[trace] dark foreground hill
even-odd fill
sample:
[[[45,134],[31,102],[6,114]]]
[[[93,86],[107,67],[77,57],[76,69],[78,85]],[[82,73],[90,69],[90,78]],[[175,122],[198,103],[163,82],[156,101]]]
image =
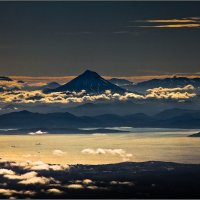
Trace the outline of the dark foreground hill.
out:
[[[48,128],[72,128],[95,127],[118,127],[122,126],[137,127],[148,127],[171,128],[186,128],[190,129],[200,128],[200,111],[188,110],[174,109],[170,109],[172,110],[167,110],[160,113],[152,116],[148,116],[142,113],[139,113],[130,115],[122,116],[111,114],[106,114],[92,117],[84,116],[79,117],[66,112],[67,113],[48,113],[44,114],[38,113],[34,113],[26,111],[14,112],[2,115],[0,115],[0,128],[2,129],[7,128],[5,129],[15,128],[19,129],[30,128],[41,128],[39,127]]]
[[[128,162],[115,164],[95,165],[72,165],[66,168],[61,168],[63,166],[44,163],[38,162],[39,167],[36,168],[36,163],[27,162],[28,168],[23,162],[23,164],[11,162],[0,162],[0,167],[2,169],[0,176],[1,183],[0,198],[5,199],[12,197],[23,199],[27,198],[38,199],[91,199],[125,199],[129,198],[146,199],[158,198],[163,199],[178,199],[176,198],[187,199],[200,198],[199,188],[200,182],[200,165],[190,164],[181,164],[166,162],[155,162],[151,161],[149,162],[134,163]],[[34,164],[33,169],[30,169],[33,163]]]

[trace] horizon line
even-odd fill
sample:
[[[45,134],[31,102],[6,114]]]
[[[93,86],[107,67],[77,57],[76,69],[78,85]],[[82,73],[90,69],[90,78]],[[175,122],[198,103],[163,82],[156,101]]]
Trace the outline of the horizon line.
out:
[[[69,76],[26,76],[14,75],[10,75],[12,76],[7,76],[14,80],[20,80],[28,82],[47,82],[49,81],[54,82],[64,83],[69,81],[73,79],[78,76],[73,75]],[[200,74],[185,75],[171,74],[163,74],[159,75],[145,75],[127,76],[101,76],[106,79],[117,78],[126,79],[133,82],[139,82],[154,79],[156,78],[159,79],[169,78],[175,76],[179,77],[196,78],[200,78]]]

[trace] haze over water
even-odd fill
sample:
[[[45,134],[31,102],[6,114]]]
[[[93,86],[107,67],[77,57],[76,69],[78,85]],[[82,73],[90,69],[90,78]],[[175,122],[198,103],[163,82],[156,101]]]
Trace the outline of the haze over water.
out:
[[[154,160],[155,161],[168,161],[182,163],[200,163],[200,139],[196,138],[186,137],[189,135],[198,132],[198,130],[158,129],[147,129],[121,128],[124,130],[131,130],[131,133],[103,134],[64,134],[24,135],[0,135],[1,158],[10,161],[19,161],[19,162],[28,160],[37,161],[41,161],[49,163],[64,164],[99,164],[114,163],[126,161],[138,162]]]

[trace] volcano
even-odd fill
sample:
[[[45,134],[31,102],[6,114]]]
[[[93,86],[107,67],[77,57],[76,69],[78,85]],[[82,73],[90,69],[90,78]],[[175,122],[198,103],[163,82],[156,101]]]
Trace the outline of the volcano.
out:
[[[115,85],[101,77],[98,73],[88,70],[85,71],[85,72],[80,75],[69,82],[65,84],[54,89],[47,90],[45,91],[46,93],[57,92],[80,92],[83,90],[90,94],[98,94],[103,93],[107,90],[110,90],[112,94],[113,93],[121,93],[119,94],[126,92],[126,90]]]

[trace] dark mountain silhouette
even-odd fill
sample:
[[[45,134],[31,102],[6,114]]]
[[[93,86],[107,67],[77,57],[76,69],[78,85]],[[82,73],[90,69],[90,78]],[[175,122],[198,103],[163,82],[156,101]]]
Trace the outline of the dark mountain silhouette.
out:
[[[107,114],[128,115],[138,113],[142,113],[150,115],[153,115],[165,110],[177,108],[181,109],[181,110],[186,108],[190,110],[195,109],[196,109],[196,105],[192,103],[186,102],[180,104],[179,102],[175,101],[159,100],[150,99],[146,100],[137,100],[131,101],[133,100],[120,101],[116,100],[114,101],[95,103],[87,103],[80,105],[68,108],[64,110],[78,116],[86,115],[91,116]]]
[[[145,121],[146,122],[151,121],[151,118],[148,116],[142,113],[139,113],[130,115],[124,116],[122,116],[110,114],[100,115],[92,118],[96,120],[97,120],[100,125],[105,127],[116,126],[116,127],[123,126],[138,126]]]
[[[43,90],[44,91],[57,88],[57,87],[61,86],[59,83],[55,82],[51,82],[49,83],[48,83],[44,85],[40,86],[39,84],[39,86],[35,85],[29,85],[25,86],[25,89],[30,91],[33,90]]]
[[[13,81],[11,78],[3,76],[0,76],[0,81]]]
[[[84,116],[80,117],[78,117],[69,113],[48,113],[44,114],[38,113],[34,113],[24,110],[25,111],[16,112],[0,115],[0,128],[41,128],[39,127],[48,128],[73,128],[92,127],[123,126],[132,126],[137,123],[140,123],[140,121],[144,122],[144,121],[149,119],[149,117],[143,114],[137,114],[126,116],[121,116],[109,114],[105,115],[101,115],[93,117]]]
[[[58,128],[56,127],[63,128],[67,127],[69,128],[78,126],[79,127],[84,127],[84,126],[89,124],[87,118],[80,118],[73,115],[69,113],[47,113],[49,114],[34,113],[24,110],[25,111],[16,112],[5,114],[0,116],[0,127],[3,127],[8,128],[6,127],[15,128],[35,128],[39,127]],[[91,125],[92,123],[92,118],[90,121]]]
[[[197,133],[193,134],[192,134],[187,137],[200,137],[200,132]]]
[[[26,83],[24,81],[20,80],[16,81],[19,83],[23,83],[21,84]]]
[[[61,86],[59,83],[55,82],[52,82],[48,83],[40,88],[42,90],[46,90],[53,89],[57,88]]]
[[[48,113],[44,114],[38,113],[34,113],[27,111],[14,112],[7,114],[0,115],[0,128],[41,128],[39,127],[48,128],[72,128],[95,127],[113,127],[117,126],[146,127],[172,128],[200,128],[200,111],[196,111],[196,112],[188,110],[186,114],[185,111],[179,111],[180,115],[173,114],[168,118],[162,118],[163,112],[160,114],[152,116],[148,116],[142,113],[138,113],[136,114],[123,116],[108,114],[91,117],[86,116],[78,117],[69,113]],[[172,109],[171,111],[165,111],[165,113],[173,113]]]
[[[152,127],[173,128],[191,128],[195,129],[196,128],[200,128],[200,111],[198,111],[194,113],[189,113],[180,115],[175,117],[173,117],[169,119],[158,120],[154,119],[154,121],[148,124],[147,122],[146,126]]]
[[[119,87],[111,83],[103,78],[98,74],[95,72],[88,70],[85,71],[85,72],[69,82],[59,87],[54,89],[46,90],[45,92],[49,93],[52,92],[67,92],[67,91],[71,92],[76,91],[74,92],[79,92],[85,89],[86,93],[90,93],[97,94],[105,92],[105,90],[109,90],[114,93],[124,93],[126,90]]]
[[[199,112],[200,112],[200,111],[194,110],[183,109],[173,108],[175,109],[171,109],[165,110],[159,113],[154,116],[156,119],[163,119],[161,120],[165,119],[168,119],[176,117],[183,115],[188,114]]]
[[[196,88],[200,87],[200,78],[192,78],[182,77],[178,77],[174,76],[176,77],[161,79],[153,79],[141,82],[136,84],[129,87],[128,86],[129,91],[134,91],[143,93],[147,92],[145,91],[152,88],[163,87],[170,88],[183,87],[188,85],[192,85]]]
[[[158,107],[159,105],[157,104],[149,106],[149,104],[143,104],[145,103],[138,104],[131,101],[111,101],[113,102],[99,103],[88,103],[74,107],[68,108],[67,107],[66,111],[79,116],[85,115],[89,116],[102,115],[106,114],[123,115],[127,115],[134,114],[139,112],[150,113],[154,112],[158,113],[160,111]],[[163,110],[163,105],[162,108]]]

